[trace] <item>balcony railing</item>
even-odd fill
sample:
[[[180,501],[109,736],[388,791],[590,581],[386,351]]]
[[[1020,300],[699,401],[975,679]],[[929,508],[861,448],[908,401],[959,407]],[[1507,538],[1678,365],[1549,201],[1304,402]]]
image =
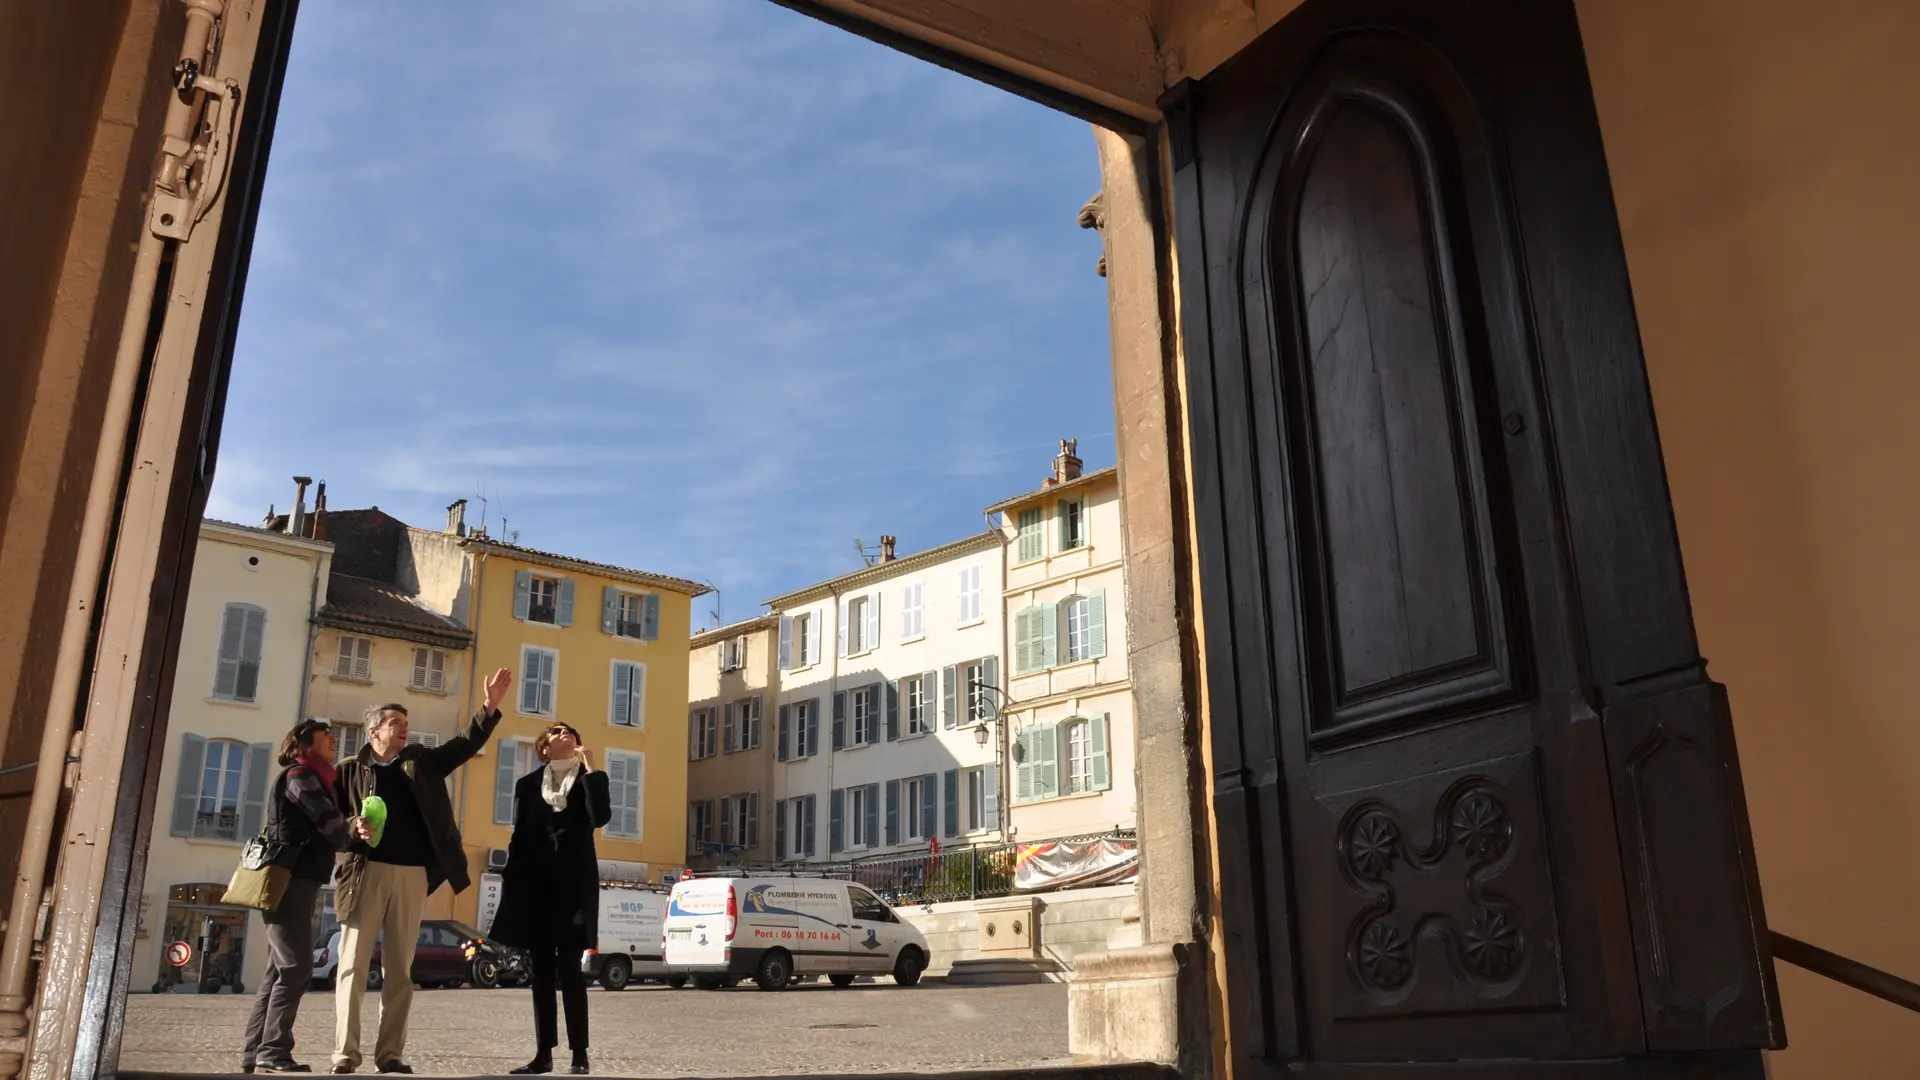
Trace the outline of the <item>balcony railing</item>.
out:
[[[531,622],[553,624],[557,623],[557,614],[555,604],[531,603],[529,607],[527,619]]]

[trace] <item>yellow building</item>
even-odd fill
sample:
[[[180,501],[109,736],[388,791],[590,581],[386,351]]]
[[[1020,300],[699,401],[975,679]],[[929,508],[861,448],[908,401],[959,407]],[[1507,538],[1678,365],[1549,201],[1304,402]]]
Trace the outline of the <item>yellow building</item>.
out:
[[[551,554],[472,535],[456,541],[467,557],[474,669],[482,673],[507,666],[517,680],[491,747],[467,765],[456,787],[460,824],[477,888],[454,899],[454,917],[486,927],[497,899],[497,876],[511,832],[513,782],[536,767],[532,743],[554,720],[578,729],[597,766],[610,774],[614,817],[595,839],[606,878],[657,881],[682,866],[686,834],[690,603],[709,589],[700,583]],[[483,676],[467,679],[467,709],[475,708]]]

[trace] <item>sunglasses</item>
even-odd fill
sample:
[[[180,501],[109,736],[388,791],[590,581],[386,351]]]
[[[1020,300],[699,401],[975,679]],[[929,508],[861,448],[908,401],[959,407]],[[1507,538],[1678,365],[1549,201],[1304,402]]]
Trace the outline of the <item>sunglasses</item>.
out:
[[[572,730],[564,726],[556,726],[549,729],[546,733],[549,736],[553,736],[566,735],[577,738]]]

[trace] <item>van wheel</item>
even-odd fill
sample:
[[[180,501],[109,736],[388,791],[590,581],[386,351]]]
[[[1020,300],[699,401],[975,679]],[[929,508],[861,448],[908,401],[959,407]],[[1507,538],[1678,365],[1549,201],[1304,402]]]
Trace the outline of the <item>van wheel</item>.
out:
[[[672,989],[677,990],[684,988],[688,982],[688,978],[683,975],[676,975],[665,978],[663,981],[665,985]]]
[[[772,949],[764,955],[754,977],[756,984],[761,990],[774,991],[785,988],[793,974],[791,957],[782,949]]]
[[[829,975],[829,979],[833,987],[843,989],[852,986],[856,978],[855,974],[848,974],[837,973]]]
[[[619,991],[625,988],[631,980],[630,962],[623,957],[612,957],[604,962],[599,981],[606,991]]]
[[[917,948],[910,947],[903,950],[896,961],[893,972],[893,976],[897,984],[904,987],[910,987],[917,984],[925,967],[925,959]]]

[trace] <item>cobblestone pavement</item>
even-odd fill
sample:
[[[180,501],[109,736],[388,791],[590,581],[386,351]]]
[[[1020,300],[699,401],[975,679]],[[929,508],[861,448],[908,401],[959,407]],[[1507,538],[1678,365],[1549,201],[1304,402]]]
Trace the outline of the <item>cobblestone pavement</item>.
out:
[[[603,1076],[664,1077],[970,1070],[1067,1064],[1067,1006],[1065,985],[958,987],[930,980],[910,989],[883,983],[837,990],[820,983],[768,994],[752,987],[714,991],[635,986],[618,993],[589,989],[593,1073]],[[443,1075],[498,1075],[527,1061],[534,1049],[529,994],[525,989],[469,990],[416,990],[405,1057],[419,1072]],[[233,1073],[252,995],[137,994],[130,997],[120,1062],[122,1070]],[[330,991],[307,994],[296,1027],[296,1058],[324,1074],[332,1043],[334,999]],[[363,1020],[363,1075],[373,1075],[372,1051],[378,1016],[377,994],[369,994]],[[565,1047],[557,1055],[564,1075]]]

